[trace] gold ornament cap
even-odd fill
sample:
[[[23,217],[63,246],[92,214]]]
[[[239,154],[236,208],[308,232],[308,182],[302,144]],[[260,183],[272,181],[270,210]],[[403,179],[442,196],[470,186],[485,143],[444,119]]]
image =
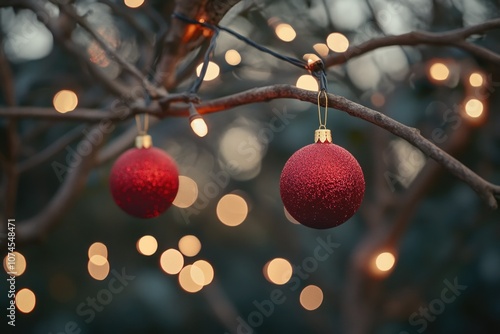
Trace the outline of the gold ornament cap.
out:
[[[140,149],[145,148],[150,148],[152,145],[152,137],[149,135],[146,134],[142,135],[138,135],[135,139],[135,146]]]
[[[324,142],[332,143],[332,139],[331,130],[327,129],[319,129],[315,130],[315,137],[314,142],[317,143],[317,142],[326,143]]]

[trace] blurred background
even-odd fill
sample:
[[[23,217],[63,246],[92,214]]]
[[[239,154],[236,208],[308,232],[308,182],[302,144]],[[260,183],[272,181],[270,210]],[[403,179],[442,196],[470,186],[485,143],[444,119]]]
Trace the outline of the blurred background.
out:
[[[335,143],[347,149],[358,159],[366,178],[366,194],[359,212],[345,224],[329,230],[313,230],[296,223],[284,210],[279,193],[279,176],[286,161],[295,151],[311,143],[318,123],[316,106],[295,100],[281,99],[244,106],[204,116],[209,134],[201,139],[193,133],[186,118],[167,117],[150,128],[155,146],[168,152],[177,162],[181,176],[179,193],[171,209],[156,219],[144,220],[128,216],[113,202],[109,188],[109,172],[117,155],[92,170],[79,197],[55,227],[39,237],[39,241],[18,245],[16,286],[18,306],[15,329],[9,326],[2,333],[461,333],[497,333],[500,329],[500,236],[499,213],[488,208],[470,187],[452,176],[404,140],[338,110],[330,109],[328,123]],[[418,128],[424,136],[454,156],[485,179],[500,184],[499,68],[457,48],[425,45],[381,48],[327,69],[329,91],[379,111],[407,125]],[[355,0],[265,1],[240,1],[219,23],[282,54],[301,59],[308,53],[327,58],[374,38],[419,30],[440,32],[473,25],[498,17],[499,1],[461,0]],[[12,106],[7,97],[12,88],[16,106],[54,108],[54,115],[82,108],[106,111],[120,98],[95,77],[101,76],[127,87],[134,79],[84,31],[50,2],[38,3],[61,30],[56,38],[31,10],[3,5],[0,9],[2,64],[12,71],[12,87],[4,80],[0,106]],[[87,122],[26,117],[18,120],[20,174],[14,216],[19,225],[45,208],[65,177],[57,169],[86,136]],[[70,1],[98,34],[126,60],[148,74],[157,42],[170,25],[174,1],[76,1]],[[222,32],[199,94],[203,102],[255,87],[286,83],[313,91],[319,89],[314,78],[304,71],[261,52]],[[185,92],[193,81],[202,59],[194,50],[181,63],[186,73],[169,92]],[[468,41],[500,53],[500,31],[493,30],[484,35],[472,35]],[[55,142],[73,138],[41,164],[28,160]],[[135,126],[132,119],[120,123],[106,140],[109,144]],[[0,117],[2,155],[7,154],[8,117]],[[6,291],[0,295],[3,310],[9,305]],[[9,181],[2,163],[2,187]],[[1,291],[9,290],[5,279],[0,280]],[[8,195],[1,193],[4,208]],[[68,51],[72,46],[82,57]]]

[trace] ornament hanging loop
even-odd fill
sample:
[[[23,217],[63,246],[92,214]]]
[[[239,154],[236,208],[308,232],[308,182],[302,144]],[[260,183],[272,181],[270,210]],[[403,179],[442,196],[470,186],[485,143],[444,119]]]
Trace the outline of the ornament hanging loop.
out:
[[[137,148],[148,148],[152,146],[152,140],[151,136],[147,134],[149,127],[149,115],[147,114],[141,114],[143,115],[136,114],[135,117],[138,134],[135,140],[135,144]]]
[[[326,129],[327,120],[328,116],[328,98],[326,90],[323,89],[319,91],[318,92],[317,102],[318,106],[318,111],[319,129]],[[324,110],[325,108],[324,115],[324,122],[322,117],[321,108],[321,98],[322,94],[324,97],[325,104]]]
[[[147,114],[140,114],[142,115],[136,114],[135,116],[136,124],[138,132],[138,135],[146,135],[148,131],[149,127],[149,115]]]

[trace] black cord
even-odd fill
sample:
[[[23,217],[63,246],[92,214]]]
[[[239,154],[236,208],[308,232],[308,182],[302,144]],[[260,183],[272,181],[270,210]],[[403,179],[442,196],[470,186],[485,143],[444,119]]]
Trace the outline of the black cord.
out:
[[[326,74],[323,63],[321,60],[316,61],[312,64],[296,58],[282,55],[263,46],[240,34],[228,28],[212,24],[205,22],[201,22],[187,17],[181,14],[173,12],[172,16],[186,22],[192,24],[196,24],[213,30],[214,32],[210,45],[205,54],[203,66],[200,75],[193,85],[190,91],[191,93],[195,93],[199,88],[206,72],[211,53],[212,53],[215,47],[215,41],[220,30],[224,31],[252,46],[261,51],[269,54],[279,59],[306,70],[310,71],[313,76],[318,80],[320,86],[320,90],[324,90],[327,91],[327,81]]]
[[[210,57],[215,48],[216,44],[216,40],[218,36],[219,32],[219,30],[214,30],[214,33],[210,42],[209,46],[205,52],[203,64],[201,69],[200,74],[191,87],[189,92],[192,94],[196,93],[198,91],[205,76],[207,71],[210,59]]]

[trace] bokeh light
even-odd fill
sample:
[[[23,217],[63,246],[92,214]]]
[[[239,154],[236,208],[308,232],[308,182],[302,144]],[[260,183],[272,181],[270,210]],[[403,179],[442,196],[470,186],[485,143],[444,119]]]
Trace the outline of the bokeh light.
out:
[[[299,88],[311,91],[318,91],[319,88],[317,80],[311,75],[309,74],[304,74],[306,75],[301,75],[298,79],[295,85]]]
[[[328,56],[329,52],[329,46],[323,43],[315,43],[313,47],[316,52],[322,57],[324,57]]]
[[[36,297],[34,293],[34,292],[27,288],[23,288],[16,293],[15,300],[16,305],[19,311],[23,313],[29,313],[35,308],[36,302]]]
[[[136,244],[136,247],[139,253],[146,256],[150,256],[154,254],[157,251],[158,245],[156,238],[150,235],[145,235],[138,240]]]
[[[93,262],[89,260],[88,265],[88,271],[91,277],[95,279],[96,280],[104,280],[107,276],[109,274],[110,266],[108,261],[106,259],[106,262],[102,265],[97,265]]]
[[[92,256],[96,255],[100,255],[106,258],[108,257],[108,251],[106,245],[100,242],[95,242],[89,247],[88,251],[88,255],[89,259],[93,257]]]
[[[268,140],[273,133],[261,131],[255,126],[229,126],[220,138],[219,147],[220,156],[225,164],[232,179],[240,181],[247,181],[257,176],[261,170],[261,162],[268,144]],[[264,134],[267,137],[263,138]]]
[[[283,207],[285,216],[289,222],[293,223],[294,224],[300,225],[300,222],[295,219],[295,218],[291,216],[289,212],[287,211],[286,207]]]
[[[267,264],[267,277],[269,281],[275,284],[280,285],[286,284],[290,279],[292,275],[293,271],[292,267],[289,261],[285,259],[281,258],[276,258],[272,260]]]
[[[234,194],[227,194],[220,199],[217,205],[216,212],[217,216],[222,223],[228,226],[237,226],[241,224],[246,218],[248,213],[248,206],[245,200],[241,196]]]
[[[429,69],[429,74],[431,78],[437,81],[443,81],[449,78],[450,71],[448,67],[448,66],[443,63],[439,62],[436,62],[431,65]]]
[[[340,33],[334,32],[336,33],[331,33],[327,38],[326,43],[327,41],[327,45],[332,51],[340,53],[347,51],[349,47],[349,41],[346,36]]]
[[[237,50],[231,49],[225,52],[225,59],[228,64],[234,66],[236,66],[240,64],[242,59],[240,54]]]
[[[472,87],[480,87],[483,85],[484,81],[483,75],[479,73],[475,72],[476,73],[472,73],[469,77],[469,82]]]
[[[395,255],[390,252],[381,252],[375,259],[375,265],[378,270],[384,272],[388,271],[392,269],[395,263]]]
[[[211,61],[210,61],[207,68],[205,75],[203,79],[205,81],[209,81],[213,80],[219,76],[220,72],[220,67],[215,63]],[[202,63],[197,66],[196,70],[197,76],[200,76],[203,65],[203,63]]]
[[[199,137],[203,137],[207,135],[208,133],[208,127],[206,123],[202,117],[198,116],[199,117],[194,117],[190,122],[191,129],[192,129],[195,134]]]
[[[292,26],[288,24],[284,23],[279,23],[275,28],[275,32],[278,38],[282,40],[282,41],[289,42],[293,41],[296,37],[296,33]]]
[[[465,111],[468,116],[472,118],[478,118],[482,115],[484,110],[484,106],[482,102],[480,100],[472,98],[467,101],[465,105]]]
[[[124,0],[124,3],[127,7],[132,8],[137,8],[141,6],[144,2],[144,0]]]
[[[107,263],[107,258],[101,255],[94,255],[88,260],[97,266],[100,266],[105,265],[106,261]]]
[[[56,110],[57,111],[61,113],[66,113],[72,111],[77,107],[78,103],[78,98],[75,92],[74,92],[70,90],[61,90],[54,95],[53,101],[53,105]]]
[[[20,253],[16,251],[15,251],[5,256],[3,263],[4,268],[6,272],[12,275],[17,277],[22,275],[25,271],[27,266],[27,263],[25,257]]]
[[[323,293],[321,289],[317,286],[313,285],[309,285],[302,290],[300,294],[300,303],[304,309],[311,311],[316,309],[322,304],[323,300]]]
[[[214,270],[211,264],[208,262],[204,260],[198,260],[193,263],[193,266],[198,268],[202,270],[204,276],[204,280],[202,285],[205,286],[211,283],[214,277]]]
[[[186,176],[180,175],[179,178],[179,185],[178,192],[172,204],[180,208],[187,208],[191,206],[196,200],[198,196],[198,187],[196,182],[192,179]]]
[[[160,265],[163,271],[169,274],[174,275],[180,272],[184,264],[184,258],[182,254],[178,250],[174,249],[168,249],[163,252],[160,258]]]
[[[186,291],[192,293],[200,291],[203,287],[203,284],[205,280],[203,273],[201,269],[192,265],[188,265],[182,269],[179,274],[179,282],[181,287]]]
[[[179,240],[178,245],[180,252],[186,256],[191,257],[195,256],[200,252],[201,248],[201,243],[199,239],[195,236],[193,235],[186,235]]]

